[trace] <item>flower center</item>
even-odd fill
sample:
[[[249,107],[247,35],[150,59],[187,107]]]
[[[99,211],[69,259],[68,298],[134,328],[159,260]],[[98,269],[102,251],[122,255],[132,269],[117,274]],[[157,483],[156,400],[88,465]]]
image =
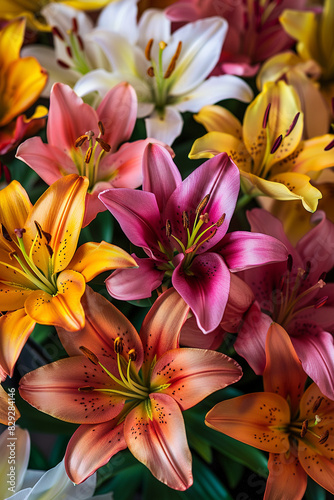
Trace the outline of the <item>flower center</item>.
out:
[[[20,274],[29,280],[33,289],[40,289],[51,295],[57,295],[57,286],[56,281],[57,277],[53,272],[53,263],[52,258],[53,254],[53,250],[50,245],[51,235],[42,229],[39,223],[35,221],[37,233],[31,245],[29,253],[27,253],[23,239],[24,233],[27,231],[23,228],[15,229],[16,241],[11,238],[5,227],[1,224],[3,237],[10,243],[14,245],[14,249],[9,254],[11,260],[15,259],[19,265],[19,267],[1,261],[0,264],[13,270],[15,274]],[[47,272],[40,269],[34,261],[34,256],[41,247],[46,247],[48,258]],[[19,284],[2,280],[2,283],[11,286],[19,287]]]
[[[313,406],[312,411],[315,417],[303,420],[303,421],[299,420],[291,422],[289,426],[289,430],[291,434],[299,439],[303,439],[308,433],[316,437],[320,444],[324,444],[328,440],[329,434],[328,429],[319,435],[316,431],[315,428],[323,419],[316,413],[320,406],[324,398],[319,396],[316,400]]]
[[[147,71],[148,76],[152,77],[154,98],[157,110],[163,117],[165,105],[167,104],[168,93],[171,81],[170,78],[174,71],[182,48],[182,43],[180,40],[174,54],[171,59],[166,71],[163,70],[163,53],[167,45],[164,41],[159,41],[159,48],[158,63],[151,57],[151,51],[154,40],[150,38],[145,50],[145,56],[151,65]]]
[[[89,180],[89,189],[93,188],[97,181],[97,177],[99,164],[104,154],[110,152],[111,146],[100,137],[106,132],[103,123],[100,121],[98,122],[99,134],[94,141],[94,132],[90,130],[76,139],[75,143],[75,147],[80,149],[80,154],[75,153],[73,156],[73,160],[77,167],[79,175],[86,176]],[[88,141],[88,148],[86,147]],[[83,149],[82,146],[86,146]]]
[[[91,67],[87,61],[84,50],[85,50],[84,43],[81,37],[78,32],[78,23],[76,18],[72,18],[72,28],[67,32],[66,37],[58,27],[54,26],[52,30],[53,35],[65,45],[65,49],[71,63],[58,59],[57,60],[58,65],[65,69],[71,69],[76,71],[83,75],[84,75],[91,71]]]

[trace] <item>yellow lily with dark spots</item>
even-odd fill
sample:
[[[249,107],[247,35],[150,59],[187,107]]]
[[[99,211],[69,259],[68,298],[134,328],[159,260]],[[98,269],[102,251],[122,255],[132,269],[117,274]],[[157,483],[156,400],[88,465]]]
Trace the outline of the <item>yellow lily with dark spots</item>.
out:
[[[283,81],[266,83],[262,91],[246,109],[243,125],[228,111],[216,106],[206,106],[194,118],[206,127],[208,133],[194,142],[189,158],[210,158],[222,152],[228,153],[240,169],[242,190],[250,197],[268,196],[277,200],[300,200],[307,211],[313,212],[317,209],[318,201],[322,197],[321,192],[310,183],[311,177],[315,178],[320,171],[334,164],[334,134],[328,134],[302,141],[303,115],[297,95],[294,89]]]
[[[0,311],[7,311],[0,319],[0,366],[6,374],[12,376],[15,363],[28,337],[37,323],[58,326],[72,332],[83,328],[85,324],[85,314],[80,300],[85,291],[86,283],[102,272],[111,269],[136,266],[135,261],[126,252],[115,246],[104,242],[98,243],[90,242],[84,244],[76,251],[85,208],[85,198],[88,185],[88,178],[72,174],[61,179],[51,185],[33,207],[24,188],[15,180],[0,192]]]

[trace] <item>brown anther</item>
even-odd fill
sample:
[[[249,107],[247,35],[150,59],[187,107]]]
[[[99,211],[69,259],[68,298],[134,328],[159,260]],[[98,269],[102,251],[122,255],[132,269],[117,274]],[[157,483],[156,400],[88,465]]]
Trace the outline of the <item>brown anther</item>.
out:
[[[37,221],[34,221],[35,226],[37,230],[39,238],[42,239],[42,229],[40,225]]]
[[[116,337],[116,339],[114,341],[114,350],[116,354],[122,354],[123,350],[123,339],[120,337]]]
[[[300,435],[302,439],[305,435],[307,431],[308,427],[308,420],[304,420],[302,424],[302,428],[300,434]]]
[[[210,197],[210,194],[207,194],[198,205],[196,209],[196,214],[198,214],[202,212],[207,205],[209,201]]]
[[[17,228],[15,229],[14,230],[15,235],[16,233],[17,238],[23,238],[23,234],[27,231],[23,228]]]
[[[324,444],[328,439],[329,435],[329,431],[327,429],[320,437],[318,442],[320,443],[318,444]]]
[[[70,46],[66,46],[66,50],[67,54],[69,57],[70,58],[72,59],[73,57],[72,50]]]
[[[281,135],[279,135],[275,141],[270,152],[272,154],[273,154],[277,151],[281,144],[283,139],[283,136]]]
[[[75,33],[79,32],[78,31],[78,23],[76,18],[74,16],[72,19],[72,31]]]
[[[99,361],[96,355],[91,351],[87,348],[83,346],[80,346],[79,349],[94,365],[98,365],[99,363]]]
[[[135,349],[130,349],[128,355],[130,360],[132,361],[136,361],[137,357],[137,353],[136,353]]]
[[[204,223],[208,223],[209,221],[209,215],[207,212],[205,213],[201,215],[200,215],[199,219]]]
[[[145,56],[148,61],[152,60],[151,59],[151,50],[153,43],[153,38],[151,38],[148,42],[145,49]]]
[[[61,59],[57,59],[56,61],[59,66],[65,69],[70,69],[71,66],[62,60]]]
[[[182,216],[183,227],[186,229],[189,228],[189,219],[188,215],[186,211],[183,211]]]
[[[89,147],[86,152],[84,159],[85,163],[88,164],[90,162],[92,154],[93,148],[91,147]]]
[[[51,257],[52,257],[54,252],[53,251],[52,247],[48,244],[46,244],[46,247],[50,256]]]
[[[105,152],[110,152],[111,148],[111,146],[102,139],[98,137],[97,136],[96,140],[101,147]]]
[[[75,147],[81,147],[86,141],[87,139],[88,141],[88,135],[84,134],[86,135],[82,135],[76,139],[75,143]]]
[[[176,51],[172,58],[166,71],[164,75],[165,80],[166,79],[170,77],[174,70],[176,65],[177,60],[180,54],[182,47],[182,42],[181,40],[178,44]]]
[[[325,145],[324,151],[328,151],[332,149],[334,146],[334,139],[328,143],[326,147]]]
[[[164,50],[167,46],[167,43],[163,41],[161,41],[160,40],[159,45],[160,50]]]
[[[106,134],[105,133],[105,128],[102,122],[103,121],[98,121],[98,127],[101,134],[102,135]]]
[[[80,35],[78,34],[77,33],[77,38],[79,45],[81,51],[84,51],[85,47],[84,48],[84,43]]]
[[[3,224],[1,224],[2,234],[5,239],[10,242],[12,242],[12,240],[8,232]]]
[[[166,222],[166,236],[169,237],[171,236],[171,224],[169,219],[167,219]]]
[[[270,102],[267,106],[266,110],[265,111],[263,119],[262,128],[265,129],[267,125],[269,116],[269,112],[271,107],[271,103]]]
[[[94,390],[94,387],[88,386],[83,386],[85,387],[80,387],[79,386],[78,391],[83,392],[90,392]]]
[[[299,113],[298,111],[294,118],[288,130],[285,135],[286,138],[289,134],[291,134],[291,133],[295,127],[298,121],[300,115],[300,111]]]
[[[324,297],[318,299],[314,306],[315,309],[318,309],[325,305],[328,299],[328,296],[324,296]]]
[[[223,213],[223,214],[218,220],[215,225],[217,226],[215,227],[219,227],[223,224],[226,217],[226,213]]]
[[[151,65],[147,70],[147,72],[148,76],[153,77],[155,76],[154,69]]]
[[[314,413],[318,410],[324,398],[320,396],[318,396],[313,406],[312,411]]]
[[[57,29],[59,28],[55,26],[53,27],[52,28],[52,34],[60,39],[60,40],[65,41],[65,39],[63,35],[59,29]]]

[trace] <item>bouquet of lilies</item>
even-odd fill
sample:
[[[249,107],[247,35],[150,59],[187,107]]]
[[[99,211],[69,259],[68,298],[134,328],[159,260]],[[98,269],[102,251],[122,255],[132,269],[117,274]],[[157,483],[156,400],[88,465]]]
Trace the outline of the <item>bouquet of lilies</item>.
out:
[[[334,488],[334,1],[299,0],[0,0],[0,423],[0,500],[85,499],[112,500],[188,499],[213,500],[325,500]]]

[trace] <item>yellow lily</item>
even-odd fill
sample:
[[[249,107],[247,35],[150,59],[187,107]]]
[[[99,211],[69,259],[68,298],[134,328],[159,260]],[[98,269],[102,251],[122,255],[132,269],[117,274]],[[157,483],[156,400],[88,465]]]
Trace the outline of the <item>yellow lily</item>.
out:
[[[42,10],[47,4],[57,2],[64,4],[79,10],[97,10],[107,5],[111,0],[1,0],[1,10],[2,8],[1,17],[4,19],[12,19],[18,17],[22,17],[26,18],[28,27],[32,29],[36,29],[42,31],[51,31],[51,27],[47,25],[45,18],[43,17]]]
[[[4,154],[9,150],[12,143],[21,139],[26,132],[36,125],[31,122],[35,119],[39,119],[47,114],[47,109],[43,107],[38,107],[34,116],[27,120],[26,117],[19,116],[26,110],[36,101],[43,89],[47,81],[47,75],[36,59],[32,57],[20,58],[20,52],[23,41],[25,29],[25,21],[21,19],[17,19],[9,23],[0,31],[0,66],[1,72],[0,95],[0,154]],[[44,125],[44,120],[39,120],[39,128]]]
[[[50,186],[33,207],[25,190],[18,182],[14,181],[0,192],[0,310],[8,312],[0,318],[0,367],[11,377],[17,358],[36,323],[58,326],[70,331],[83,329],[85,322],[85,314],[80,300],[85,291],[86,283],[102,272],[111,269],[136,266],[135,262],[129,254],[117,247],[105,242],[97,243],[89,242],[76,249],[85,209],[85,198],[89,179],[73,174],[62,178]]]
[[[263,195],[279,200],[301,200],[305,209],[311,212],[315,211],[319,200],[322,196],[320,191],[310,184],[310,175],[315,176],[320,171],[334,164],[334,135],[328,134],[305,141],[301,141],[303,130],[303,118],[298,97],[294,89],[283,81],[265,83],[263,90],[248,107],[245,114],[243,125],[228,111],[218,106],[206,106],[194,118],[203,124],[209,133],[195,141],[189,154],[189,158],[210,158],[222,152],[228,153],[239,168],[241,177],[241,186],[248,198]]]

